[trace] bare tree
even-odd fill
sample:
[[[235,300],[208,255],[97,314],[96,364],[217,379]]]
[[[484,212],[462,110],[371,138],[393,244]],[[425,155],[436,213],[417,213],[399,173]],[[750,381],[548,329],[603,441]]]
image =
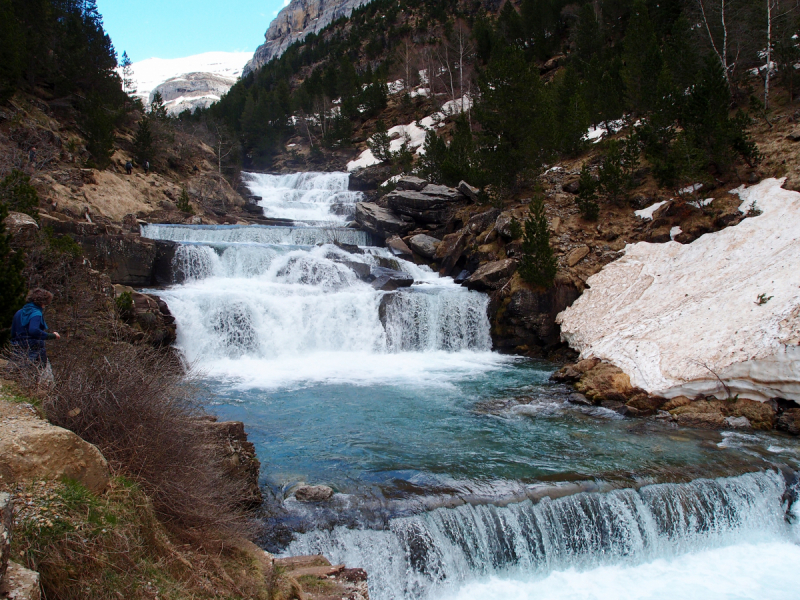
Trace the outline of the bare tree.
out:
[[[796,13],[800,4],[798,0],[791,2],[781,4],[781,0],[766,0],[767,9],[766,14],[766,45],[764,52],[766,61],[764,77],[764,109],[767,110],[769,106],[770,80],[772,75],[773,68],[772,68],[774,48],[774,36],[773,38],[774,27],[787,17]]]

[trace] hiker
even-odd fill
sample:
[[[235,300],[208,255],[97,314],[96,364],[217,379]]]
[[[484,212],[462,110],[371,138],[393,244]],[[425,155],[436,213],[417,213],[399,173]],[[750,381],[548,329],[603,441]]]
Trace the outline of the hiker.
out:
[[[29,361],[45,369],[48,363],[45,346],[45,340],[58,340],[61,336],[56,332],[48,333],[48,327],[44,319],[43,310],[52,302],[53,294],[45,290],[38,288],[30,292],[27,297],[25,306],[16,313],[12,321],[11,340],[12,347],[21,358],[26,355]]]
[[[143,166],[146,174],[149,173],[150,165],[149,161],[146,160]]]
[[[129,160],[128,160],[125,165],[125,168],[128,175],[130,175],[132,174],[133,166],[131,161]]]

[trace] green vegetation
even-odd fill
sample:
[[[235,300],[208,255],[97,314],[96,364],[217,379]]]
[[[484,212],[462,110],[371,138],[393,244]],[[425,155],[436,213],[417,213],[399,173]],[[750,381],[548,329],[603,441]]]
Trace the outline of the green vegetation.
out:
[[[35,218],[38,218],[38,212],[39,198],[35,188],[30,183],[30,177],[18,170],[12,170],[12,172],[0,182],[0,202],[6,207],[9,212],[18,212],[25,213]]]
[[[181,193],[176,205],[179,210],[187,213],[194,214],[194,209],[192,208],[187,190],[184,185],[181,190]]]
[[[533,285],[548,288],[552,286],[557,272],[556,260],[550,245],[550,236],[545,211],[543,194],[537,193],[529,204],[529,217],[525,220],[522,247],[522,257],[519,268],[519,272],[523,280]]]
[[[597,203],[597,184],[594,180],[589,169],[588,165],[584,163],[581,170],[579,181],[579,191],[576,199],[578,207],[583,218],[590,221],[596,221],[599,216],[599,207]]]

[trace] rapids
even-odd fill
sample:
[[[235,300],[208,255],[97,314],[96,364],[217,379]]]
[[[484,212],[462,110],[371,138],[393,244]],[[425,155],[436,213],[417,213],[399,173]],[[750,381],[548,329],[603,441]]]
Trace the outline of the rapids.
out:
[[[348,222],[362,194],[349,191],[346,173],[288,175],[245,174],[245,181],[268,217],[287,220],[283,226],[145,225],[143,236],[178,242],[172,267],[182,283],[157,292],[167,301],[178,325],[178,348],[199,375],[210,409],[224,419],[242,420],[262,462],[265,491],[263,546],[274,553],[323,553],[334,562],[367,569],[372,599],[471,600],[481,598],[788,598],[800,583],[795,506],[800,447],[795,439],[775,434],[685,431],[654,420],[628,420],[607,409],[570,404],[568,388],[548,382],[555,365],[492,352],[487,296],[466,289],[424,267],[398,258]],[[369,273],[379,266],[411,275],[415,284],[389,293],[373,288]],[[331,485],[337,493],[329,503],[305,506],[292,497],[293,488],[302,483]]]

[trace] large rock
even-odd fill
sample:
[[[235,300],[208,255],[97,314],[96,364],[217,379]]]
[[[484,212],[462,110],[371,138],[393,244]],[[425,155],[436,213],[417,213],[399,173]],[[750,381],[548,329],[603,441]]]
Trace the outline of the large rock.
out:
[[[375,289],[383,291],[393,291],[405,287],[410,287],[414,282],[413,277],[403,272],[383,267],[373,267],[371,273],[372,280],[371,284]]]
[[[513,274],[517,267],[517,261],[513,259],[505,259],[499,261],[491,262],[484,265],[477,269],[466,281],[464,285],[471,290],[486,291],[496,289]]]
[[[784,411],[778,419],[777,428],[796,436],[800,435],[800,408],[792,408]]]
[[[655,395],[664,397],[710,395],[724,398],[730,395],[765,402],[776,397],[800,402],[800,269],[800,193],[781,189],[783,180],[768,179],[739,193],[742,200],[741,210],[746,211],[754,201],[764,213],[717,232],[707,234],[686,245],[674,242],[656,245],[645,242],[626,246],[625,255],[588,279],[588,290],[568,309],[558,316],[563,338],[584,357],[597,357],[616,365],[629,375],[633,385]]]
[[[396,189],[400,190],[415,191],[421,191],[430,183],[420,178],[412,176],[406,176],[408,177],[403,177],[396,182]]]
[[[157,348],[171,346],[175,341],[177,332],[174,318],[165,301],[157,296],[137,292],[132,288],[118,284],[114,286],[115,298],[119,299],[124,294],[130,294],[133,306],[120,312],[122,320],[138,330],[137,341],[145,341],[150,345]]]
[[[451,275],[471,239],[467,229],[462,231],[446,235],[440,244],[437,248],[434,258],[441,264],[440,273],[443,277]]]
[[[474,234],[478,234],[488,229],[489,227],[494,225],[501,211],[495,207],[489,210],[475,215],[471,217],[467,224],[467,229]]]
[[[78,241],[83,248],[85,255],[96,269],[105,271],[109,276],[112,283],[138,287],[148,286],[152,284],[157,248],[155,241],[132,235],[99,235],[95,236],[78,237]]]
[[[0,584],[2,584],[10,556],[11,550],[11,539],[13,531],[13,503],[10,494],[6,493],[0,492]]]
[[[41,600],[40,583],[40,578],[38,573],[28,569],[14,562],[9,561],[5,577],[0,584],[0,598],[11,600]]]
[[[386,195],[386,200],[390,208],[398,214],[408,216],[421,223],[430,224],[440,224],[447,221],[455,208],[466,200],[457,190],[443,186],[429,184],[422,191],[397,190]]]
[[[394,255],[410,259],[412,256],[412,251],[401,237],[395,235],[386,240],[386,245]]]
[[[24,213],[16,212],[9,212],[7,217],[3,221],[7,231],[11,236],[15,246],[21,246],[28,245],[35,242],[39,230],[39,226],[34,218]]]
[[[106,460],[95,446],[83,440],[71,431],[52,425],[21,409],[3,407],[0,417],[0,479],[5,482],[12,482],[41,479],[56,480],[66,477],[79,481],[91,491],[98,493],[105,489],[109,481],[109,470]]]
[[[465,196],[474,202],[478,202],[479,198],[478,196],[479,190],[469,184],[465,181],[461,181],[458,186],[458,190]]]
[[[370,192],[378,189],[391,175],[391,167],[384,164],[378,164],[362,169],[356,173],[351,173],[349,179],[349,184],[348,189],[352,191]]]
[[[421,256],[430,259],[434,258],[441,241],[431,236],[423,234],[419,234],[410,238],[409,243],[410,247]]]
[[[357,223],[365,230],[376,235],[387,237],[392,235],[405,233],[412,229],[413,225],[413,220],[407,217],[400,216],[389,210],[381,207],[373,203],[362,203],[356,204],[356,213],[355,218]]]
[[[310,486],[312,485],[302,485],[296,489],[294,494],[296,499],[301,502],[321,502],[329,500],[334,495],[334,490],[328,486],[322,485]]]

